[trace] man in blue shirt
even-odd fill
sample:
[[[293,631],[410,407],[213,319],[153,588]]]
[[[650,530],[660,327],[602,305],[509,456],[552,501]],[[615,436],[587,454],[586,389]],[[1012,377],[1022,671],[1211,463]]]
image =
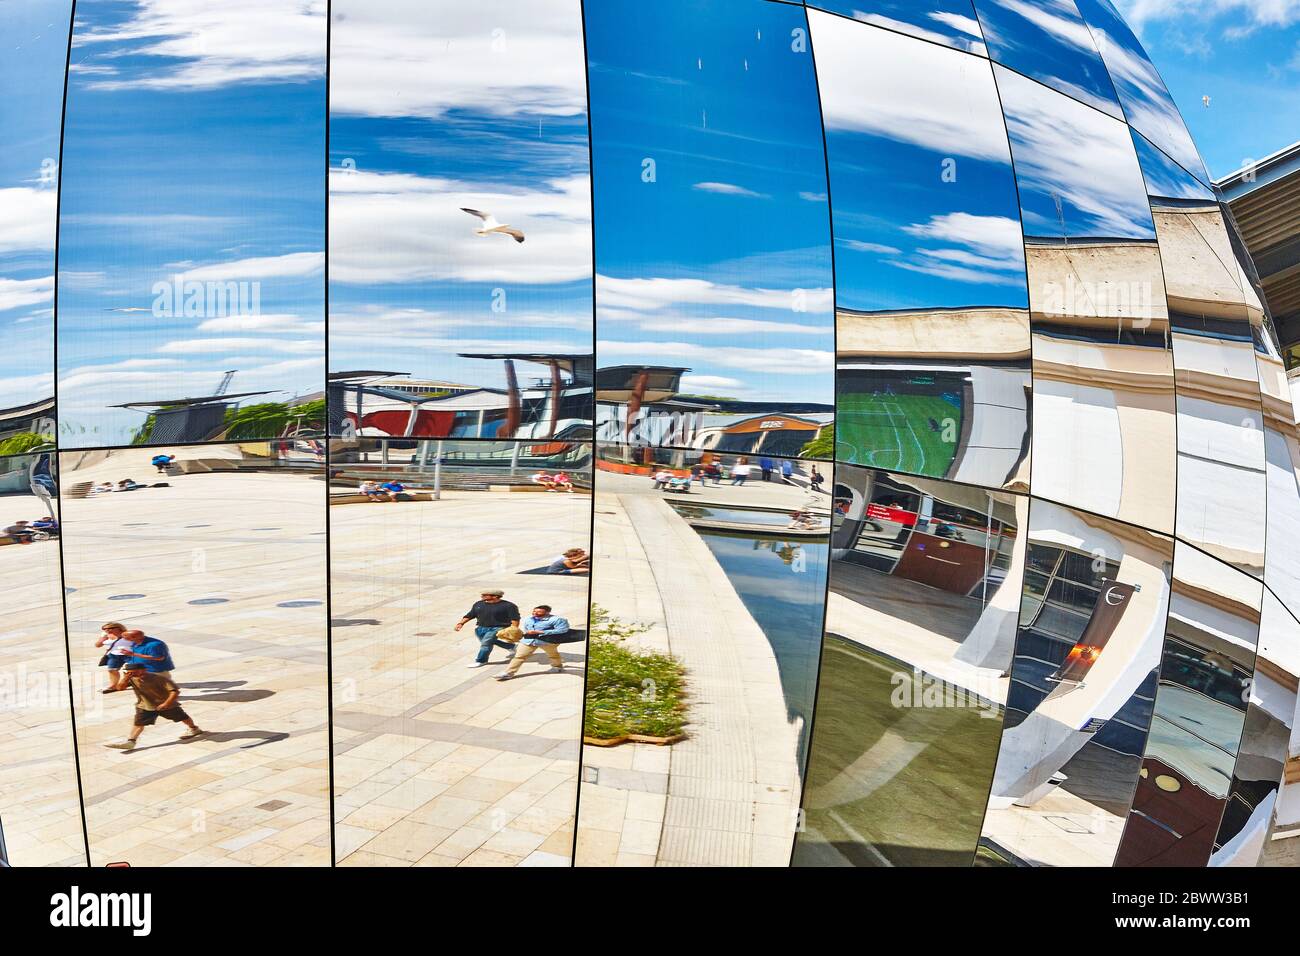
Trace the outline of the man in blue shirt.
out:
[[[141,630],[128,630],[121,636],[131,642],[129,649],[122,651],[128,659],[122,670],[142,670],[147,672],[169,675],[174,668],[174,664],[167,646],[163,641],[148,636]]]
[[[553,614],[550,605],[539,605],[533,609],[532,615],[523,622],[522,628],[524,635],[519,642],[516,652],[506,671],[494,679],[501,681],[508,680],[515,676],[522,664],[540,648],[546,655],[551,663],[550,672],[557,673],[564,671],[564,663],[554,639],[570,632],[570,624],[565,618]]]
[[[389,499],[394,502],[398,500],[399,495],[405,491],[405,487],[399,481],[391,480],[384,483],[379,486],[380,491],[386,493]]]

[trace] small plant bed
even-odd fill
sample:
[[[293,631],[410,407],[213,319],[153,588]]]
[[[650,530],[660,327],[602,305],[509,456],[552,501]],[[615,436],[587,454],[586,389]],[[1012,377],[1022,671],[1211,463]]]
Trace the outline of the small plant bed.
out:
[[[592,611],[587,667],[587,694],[584,724],[584,742],[598,746],[612,746],[629,741],[665,745],[684,739],[686,716],[684,670],[671,655],[642,652],[628,646],[627,639],[648,629],[642,625],[624,623],[596,605]]]

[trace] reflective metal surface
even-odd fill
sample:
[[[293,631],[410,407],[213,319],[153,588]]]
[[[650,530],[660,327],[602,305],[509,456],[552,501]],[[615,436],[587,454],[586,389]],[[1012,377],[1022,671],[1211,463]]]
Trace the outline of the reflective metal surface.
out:
[[[1255,360],[1256,326],[1262,322],[1262,312],[1252,321],[1232,247],[1218,204],[1191,176],[1159,158],[1152,150],[1139,150],[1150,192],[1170,315],[1177,395],[1178,427],[1177,536],[1248,573],[1259,575],[1263,569],[1266,518],[1265,419],[1260,400],[1260,373]]]
[[[794,866],[970,866],[976,849],[998,747],[1025,567],[1025,536],[1018,531],[1029,512],[1029,500],[1022,496],[842,465],[836,470],[832,564],[825,640],[804,807],[806,824],[797,839]]]
[[[1110,0],[1074,0],[1092,34],[1096,47],[1106,66],[1128,123],[1136,130],[1203,183],[1209,183],[1209,176],[1184,122],[1158,72],[1131,30],[1118,13]]]
[[[1250,697],[1260,626],[1262,584],[1180,541],[1175,548],[1174,577],[1154,711],[1137,789],[1115,866],[1204,866],[1212,852],[1228,800]]]
[[[331,582],[336,863],[349,866],[568,866],[572,859],[590,578],[591,447],[580,443],[361,440],[332,441],[330,461]],[[526,636],[493,644],[498,627],[516,620]]]
[[[1297,676],[1300,672],[1300,626],[1267,588],[1263,593],[1258,650],[1240,745],[1226,806],[1209,862],[1211,866],[1255,866],[1266,856],[1272,830],[1281,822],[1277,801],[1288,757],[1288,745],[1294,728],[1297,703]]]
[[[66,92],[59,215],[58,354],[60,444],[63,448],[248,439],[324,434],[324,349],[326,4],[290,0],[239,0],[216,7],[200,4],[124,4],[109,0],[78,2]]]
[[[1002,739],[977,861],[989,865],[1109,866],[1116,854],[1132,798],[1149,727],[1168,606],[1173,542],[1162,535],[1034,499],[1030,509],[1025,580]]]
[[[1033,335],[1034,400],[1032,489],[1036,495],[1168,533],[1173,532],[1176,436],[1173,367],[1159,256],[1142,176],[1126,126],[1003,68],[995,67],[1011,140],[1024,223]],[[1077,156],[1087,153],[1097,165],[1079,166]]]
[[[134,866],[231,864],[328,866],[330,850],[326,587],[326,529],[323,448],[304,443],[249,443],[166,448],[173,460],[153,461],[161,449],[90,450],[61,452],[63,541],[68,635],[73,674],[97,674],[94,689],[74,702],[83,805],[93,867],[124,861]]]
[[[591,201],[581,5],[575,0],[407,3],[402,0],[344,0],[332,4],[330,132],[330,432],[335,435],[482,438],[590,438],[593,408]]]
[[[1123,114],[1107,70],[1073,0],[976,0],[975,5],[990,55],[994,60],[1096,109],[1122,120]]]
[[[807,6],[835,13],[883,28],[981,56],[987,55],[981,29],[970,0],[928,0],[918,3],[907,0],[812,0]]]
[[[36,0],[6,6],[3,19],[7,42],[6,55],[0,59],[0,126],[7,144],[0,156],[0,449],[0,456],[16,455],[51,444],[55,431],[54,394],[54,261],[59,175],[59,129],[65,61],[72,6],[69,0]]]
[[[70,675],[63,626],[56,463],[51,453],[0,458],[0,611],[7,624],[0,638],[0,810],[10,866],[86,865],[78,792],[70,694],[86,705],[98,702],[98,688],[93,673],[85,667]]]
[[[673,0],[646,5],[633,0],[613,0],[585,6],[592,135],[597,283],[597,433],[599,441],[751,453],[830,456],[834,393],[833,283],[825,163],[815,70],[804,9],[760,0]]]
[[[983,61],[891,32],[811,11],[827,141],[836,250],[838,460],[997,487],[1027,485],[1029,340],[1024,253],[1011,161],[992,73]]]
[[[575,865],[683,865],[788,866],[795,836],[821,648],[828,555],[832,476],[826,463],[658,449],[598,445],[592,591],[592,624]]]

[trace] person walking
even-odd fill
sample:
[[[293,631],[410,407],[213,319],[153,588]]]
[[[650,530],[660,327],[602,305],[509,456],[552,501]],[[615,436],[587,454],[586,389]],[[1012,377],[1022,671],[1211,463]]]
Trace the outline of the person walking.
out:
[[[550,605],[539,605],[533,609],[532,614],[523,624],[523,634],[515,654],[505,672],[494,678],[499,681],[509,680],[515,676],[520,668],[540,647],[551,662],[550,672],[557,673],[564,671],[564,663],[554,639],[569,632],[570,626],[566,618],[553,614]]]
[[[154,725],[160,715],[168,721],[184,723],[188,729],[178,739],[185,741],[194,739],[205,733],[179,704],[180,694],[178,686],[165,674],[138,669],[123,672],[137,697],[132,726],[126,740],[105,744],[107,748],[128,751],[134,749],[138,740],[145,728]]]
[[[107,668],[108,684],[100,693],[106,694],[127,689],[127,682],[121,673],[123,665],[129,660],[127,653],[131,648],[133,642],[123,636],[127,630],[123,624],[114,621],[101,624],[101,634],[95,645],[96,648],[106,648],[99,664]]]
[[[493,646],[499,646],[514,654],[516,646],[497,638],[498,632],[506,627],[518,627],[520,623],[520,612],[516,605],[504,599],[504,591],[497,589],[481,591],[480,600],[474,603],[453,629],[458,632],[472,619],[476,622],[475,633],[480,643],[480,647],[474,661],[466,666],[470,668],[482,667],[488,663]]]
[[[752,466],[748,463],[746,459],[742,458],[731,468],[731,480],[730,484],[733,486],[742,486],[752,471]]]
[[[761,473],[761,480],[765,482],[770,482],[775,465],[774,461],[770,457],[764,456],[759,459],[759,465]]]
[[[787,484],[794,484],[792,477],[794,468],[792,460],[788,459],[783,459],[781,466],[781,471],[783,479]]]

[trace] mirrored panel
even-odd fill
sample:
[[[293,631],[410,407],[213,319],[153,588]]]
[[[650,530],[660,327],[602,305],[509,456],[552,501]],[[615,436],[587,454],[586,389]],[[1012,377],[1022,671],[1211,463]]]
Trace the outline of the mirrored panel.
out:
[[[1109,0],[1074,0],[1086,23],[1111,79],[1128,123],[1204,184],[1209,182],[1209,176],[1184,121],[1158,72],[1130,28]]]
[[[928,0],[920,4],[913,0],[813,0],[807,5],[832,12],[880,27],[981,56],[987,55],[982,32],[970,0]]]
[[[1283,767],[1274,810],[1259,863],[1266,866],[1300,866],[1300,811],[1300,710],[1292,709],[1289,725],[1289,738],[1281,752]],[[1260,662],[1257,666],[1257,680],[1271,676],[1280,684],[1286,680],[1286,675],[1296,675],[1300,666],[1300,624],[1266,589],[1261,630]],[[1275,702],[1278,709],[1285,716],[1285,701],[1280,698]],[[1271,664],[1279,665],[1278,672],[1272,672]],[[1286,684],[1294,689],[1294,681]]]
[[[4,130],[5,148],[0,155],[0,357],[0,456],[16,455],[51,444],[55,431],[54,394],[54,257],[57,220],[60,122],[71,10],[71,0],[22,0],[5,4],[0,14],[7,40],[6,53],[0,61],[0,129]]]
[[[82,667],[70,678],[64,633],[59,548],[60,525],[57,492],[57,463],[52,453],[0,458],[0,596],[0,612],[8,624],[0,638],[0,824],[9,866],[83,865],[87,863],[76,772],[70,692],[83,704],[97,704],[99,697],[95,676],[90,667]]]
[[[990,55],[997,61],[1085,104],[1123,120],[1123,113],[1109,75],[1074,0],[974,0]]]
[[[92,865],[328,865],[330,861],[328,659],[324,450],[319,443],[294,441],[61,452],[67,627],[73,673],[98,670],[97,690],[76,709],[77,743]]]
[[[824,462],[602,444],[597,450],[590,659],[585,702],[583,763],[575,863],[581,866],[788,866],[796,829],[822,637],[829,540],[832,474]]]
[[[976,863],[985,865],[1110,866],[1119,846],[1146,745],[1167,614],[1173,541],[1152,532],[1036,499],[1031,504],[1024,586],[1002,738]]]
[[[833,500],[832,562],[821,673],[804,801],[805,825],[797,837],[794,866],[970,866],[976,851],[998,749],[1025,571],[1028,497],[841,465],[837,466]]]
[[[415,4],[401,0],[339,0],[331,5],[330,144],[330,434],[352,436],[591,439],[593,403],[591,199],[581,3],[577,0],[482,0],[471,4],[450,0]]]
[[[837,391],[836,458],[842,461],[998,487],[1028,485],[1029,339],[1024,251],[1011,158],[991,70],[985,62],[905,36],[814,11],[809,14],[816,51],[826,130],[836,247]]]
[[[1033,491],[1038,495],[1167,533],[1174,531],[1176,440],[1173,362],[1160,259],[1142,176],[1128,127],[1015,73],[996,67],[1012,147],[1023,215],[1033,333],[1034,411]],[[1087,171],[1078,164],[1080,154],[1091,157]]]
[[[321,435],[324,428],[324,353],[326,4],[281,0],[239,0],[218,5],[81,0],[77,5],[67,90],[60,199],[58,364],[60,447],[93,447]]]
[[[1228,800],[1251,692],[1260,623],[1262,584],[1180,541],[1176,546],[1171,599],[1153,717],[1135,795],[1115,866],[1205,866],[1210,856]]]
[[[831,253],[824,151],[815,73],[803,8],[757,0],[671,0],[649,4],[626,0],[585,5],[591,103],[597,286],[597,437],[606,443],[829,457],[832,449],[834,331]]]
[[[348,866],[569,866],[572,860],[590,581],[591,449],[590,444],[377,439],[332,441],[330,479],[334,756],[336,863]]]
[[[1258,327],[1262,326],[1262,308],[1258,313],[1258,325],[1252,325],[1237,261],[1217,201],[1192,177],[1135,139],[1150,193],[1169,308],[1177,393],[1178,427],[1177,536],[1224,561],[1252,574],[1262,574],[1267,517],[1264,417],[1260,399],[1260,370],[1255,360]],[[1280,401],[1273,415],[1284,416]]]
[[[1270,842],[1271,832],[1280,821],[1277,801],[1284,774],[1297,705],[1297,684],[1300,673],[1300,626],[1268,589],[1263,592],[1258,649],[1237,759],[1223,815],[1209,862],[1210,866],[1253,866],[1259,864]]]

